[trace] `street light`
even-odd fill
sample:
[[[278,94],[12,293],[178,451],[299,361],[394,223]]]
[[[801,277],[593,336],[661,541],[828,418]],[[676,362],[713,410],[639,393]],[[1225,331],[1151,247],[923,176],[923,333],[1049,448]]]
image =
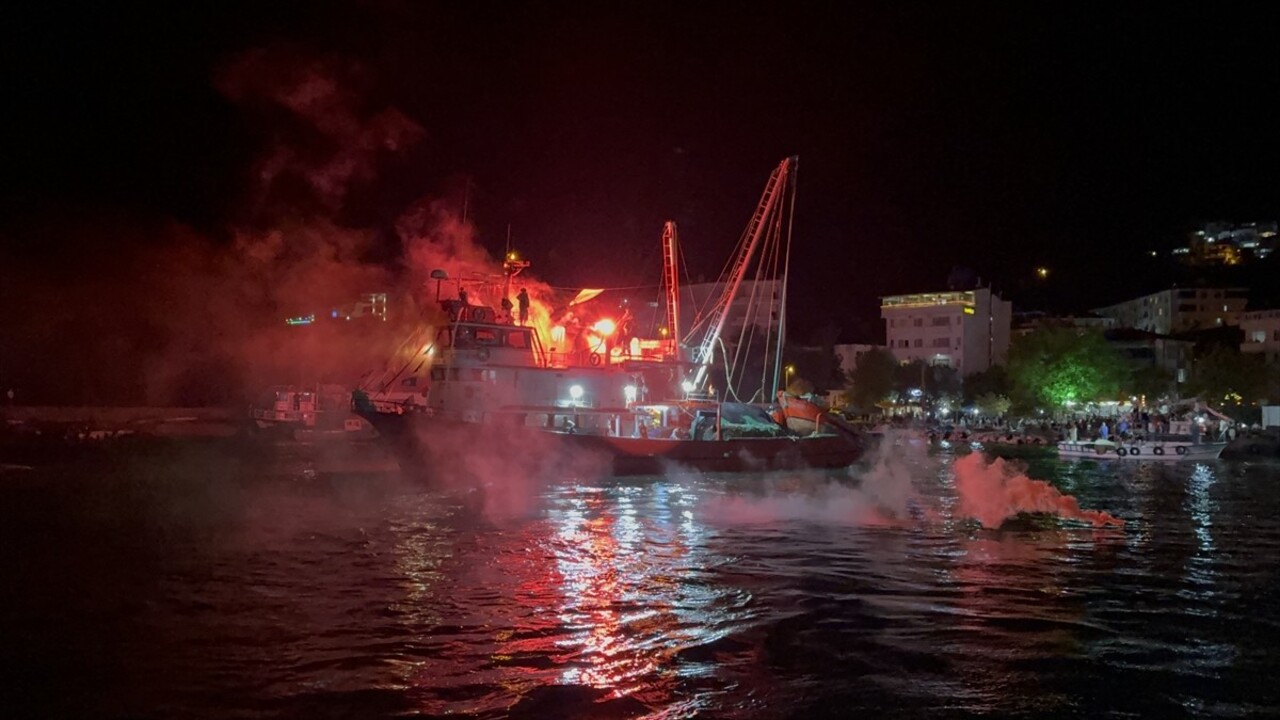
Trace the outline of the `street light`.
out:
[[[788,388],[790,385],[790,377],[794,374],[795,370],[795,366],[790,364],[785,367],[785,384]]]

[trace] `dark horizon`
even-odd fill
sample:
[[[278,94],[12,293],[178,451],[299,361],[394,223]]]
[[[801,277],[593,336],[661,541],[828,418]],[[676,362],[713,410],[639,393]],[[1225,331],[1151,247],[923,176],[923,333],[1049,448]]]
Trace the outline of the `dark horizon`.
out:
[[[1022,308],[1080,312],[1194,278],[1175,269],[1167,254],[1200,221],[1276,220],[1279,147],[1265,103],[1280,87],[1266,35],[1271,18],[1243,11],[1107,8],[904,7],[830,12],[813,5],[748,13],[729,3],[608,8],[590,5],[491,7],[421,6],[389,2],[233,4],[139,10],[23,8],[12,13],[4,74],[10,97],[0,174],[0,259],[28,283],[9,283],[8,306],[28,316],[46,304],[16,289],[100,284],[104,296],[139,303],[138,271],[154,252],[202,237],[214,248],[231,248],[242,234],[318,224],[363,238],[343,259],[395,273],[404,266],[404,227],[466,212],[480,246],[499,256],[508,235],[539,276],[556,286],[657,285],[662,221],[678,221],[691,275],[715,278],[745,225],[771,169],[786,155],[800,156],[791,324],[799,341],[833,324],[845,340],[867,340],[879,335],[878,296],[943,289],[954,268],[966,268]],[[11,346],[30,339],[6,327]]]

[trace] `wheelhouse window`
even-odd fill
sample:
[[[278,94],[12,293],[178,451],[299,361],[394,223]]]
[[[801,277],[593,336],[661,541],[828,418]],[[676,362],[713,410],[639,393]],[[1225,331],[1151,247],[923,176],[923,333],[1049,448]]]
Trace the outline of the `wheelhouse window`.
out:
[[[505,346],[517,349],[526,349],[530,347],[530,337],[528,331],[520,330],[506,331]]]

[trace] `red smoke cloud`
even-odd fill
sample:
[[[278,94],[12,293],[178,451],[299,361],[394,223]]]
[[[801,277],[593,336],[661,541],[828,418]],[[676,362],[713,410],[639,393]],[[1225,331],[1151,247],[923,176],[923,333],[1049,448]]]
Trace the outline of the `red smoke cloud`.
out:
[[[354,90],[367,84],[366,73],[357,62],[335,55],[316,56],[293,46],[278,45],[246,52],[227,65],[216,79],[217,88],[230,100],[263,116],[276,131],[271,147],[255,166],[259,209],[270,203],[273,187],[289,178],[303,180],[324,209],[340,210],[353,183],[375,180],[380,156],[400,152],[417,143],[424,134],[421,127],[394,107],[372,109],[369,102]]]
[[[1049,513],[1067,519],[1087,522],[1097,527],[1108,526],[1124,526],[1122,521],[1103,511],[1081,509],[1076,498],[1064,494],[1045,482],[1028,478],[998,458],[988,464],[980,453],[972,453],[956,460],[954,464],[955,484],[959,502],[956,511],[957,516],[975,519],[987,528],[998,528],[1004,521],[1021,513]]]

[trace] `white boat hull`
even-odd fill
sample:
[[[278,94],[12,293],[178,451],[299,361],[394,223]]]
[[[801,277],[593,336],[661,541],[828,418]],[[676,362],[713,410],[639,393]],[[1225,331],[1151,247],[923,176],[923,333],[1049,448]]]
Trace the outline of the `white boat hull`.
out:
[[[1145,441],[1119,443],[1083,441],[1078,442],[1066,441],[1056,444],[1060,457],[1105,459],[1175,461],[1182,460],[1216,460],[1228,443],[1193,443],[1189,441]]]

